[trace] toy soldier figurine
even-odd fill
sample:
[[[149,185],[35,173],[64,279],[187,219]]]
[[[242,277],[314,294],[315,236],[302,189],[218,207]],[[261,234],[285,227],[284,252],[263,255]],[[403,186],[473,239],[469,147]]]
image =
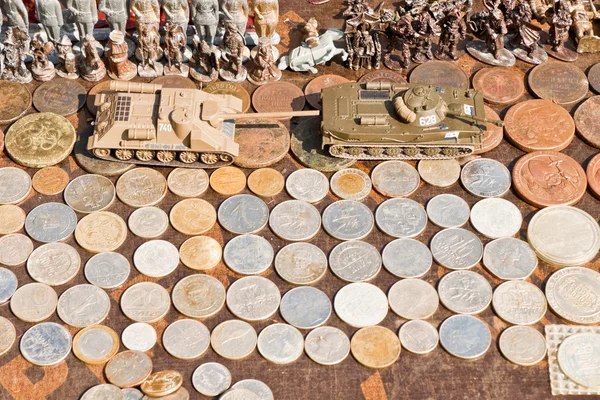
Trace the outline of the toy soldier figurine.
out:
[[[126,24],[129,17],[129,5],[127,0],[98,0],[98,10],[106,15],[106,20],[111,31],[115,30],[126,31]]]
[[[389,27],[390,37],[384,60],[384,64],[390,69],[395,70],[399,70],[408,68],[410,64],[410,48],[415,34],[411,22],[410,16],[406,15],[399,18],[397,21],[390,23]]]
[[[238,30],[237,25],[233,22],[226,22],[226,31],[222,42],[222,46],[225,53],[223,57],[228,62],[224,67],[220,69],[219,73],[222,79],[234,82],[241,82],[245,80],[247,75],[247,71],[243,65],[243,56],[245,48],[245,43],[244,38]]]
[[[63,24],[63,16],[61,6],[59,0],[35,0],[36,15],[38,20],[42,25],[50,41],[57,42],[60,40],[60,31]]]
[[[160,36],[155,25],[141,25],[139,29],[138,46],[136,51],[136,55],[140,59],[140,63],[138,66],[138,75],[142,77],[156,77],[163,74],[163,64],[156,62],[162,55],[162,50],[160,46]]]
[[[197,35],[194,35],[193,40],[194,48],[192,62],[192,66],[190,69],[190,75],[197,81],[204,83],[208,83],[213,81],[218,78],[219,70],[219,59],[215,52],[211,48],[208,43]]]
[[[218,0],[190,0],[191,10],[191,15],[193,23],[196,29],[197,34],[207,42],[212,47],[213,47],[219,19],[219,7]]]
[[[310,47],[314,48],[314,47],[318,46],[319,42],[318,29],[318,24],[317,20],[313,17],[311,17],[302,28],[302,32],[304,35],[304,40],[306,44]]]
[[[39,81],[47,81],[55,77],[56,71],[53,63],[48,60],[48,55],[54,51],[54,45],[52,41],[44,42],[39,32],[32,37],[31,46],[33,50],[33,60],[31,69],[33,78]]]
[[[530,3],[526,0],[520,0],[511,11],[510,17],[512,21],[512,25],[517,29],[510,43],[513,47],[512,53],[520,59],[526,62],[534,64],[541,64],[547,60],[547,55],[543,49],[539,46],[540,33],[540,29],[531,23],[533,18],[533,9]]]
[[[435,57],[441,60],[445,60],[449,59],[456,60],[458,59],[457,48],[459,41],[465,39],[466,35],[466,25],[462,17],[461,19],[459,8],[456,8],[451,11],[440,21],[441,29],[441,34],[438,46],[435,52]]]
[[[226,21],[232,21],[236,23],[238,30],[240,34],[245,35],[247,22],[248,19],[249,9],[247,0],[222,0],[220,5],[222,13],[224,14]]]
[[[421,63],[433,59],[432,48],[432,37],[438,34],[438,28],[435,20],[431,14],[427,9],[423,9],[415,18],[413,21],[413,25],[415,41],[415,53],[411,60],[417,63]]]
[[[130,80],[136,76],[137,70],[135,64],[128,60],[128,46],[125,40],[124,32],[115,30],[109,34],[108,49],[106,57],[108,61],[108,69],[107,71],[110,78],[117,80]]]
[[[158,0],[131,0],[131,7],[138,30],[141,25],[155,25],[158,30],[160,18],[160,8]]]
[[[87,34],[93,35],[93,26],[97,23],[98,19],[97,9],[95,0],[67,0],[67,8],[73,13],[80,40],[82,40]]]
[[[178,75],[187,77],[189,73],[189,67],[183,63],[183,54],[186,48],[187,38],[185,33],[180,25],[174,24],[176,25],[165,25],[166,32],[165,39],[165,49],[164,53],[167,59],[167,64],[164,68],[164,75]]]
[[[572,26],[578,46],[577,51],[578,53],[589,52],[595,52],[600,49],[599,38],[594,34],[592,20],[600,18],[600,16],[596,10],[593,2],[589,1],[589,5],[590,9],[588,10],[582,0],[573,0],[571,7]]]
[[[98,81],[104,78],[106,74],[106,69],[104,64],[100,58],[96,47],[97,43],[92,35],[88,35],[83,39],[82,59],[80,67],[80,70],[82,78],[89,81]]]
[[[483,37],[485,42],[477,40],[467,43],[467,51],[474,57],[480,61],[493,65],[502,66],[512,66],[516,62],[514,55],[509,51],[504,48],[504,37],[507,32],[507,28],[503,13],[499,8],[495,7],[483,12],[474,14],[471,18],[469,23],[473,32]],[[490,4],[484,3],[487,7]]]
[[[165,23],[171,25],[176,24],[182,26],[184,34],[186,32],[190,15],[189,8],[187,0],[164,0],[162,4],[163,11],[165,15]]]
[[[0,17],[3,12],[7,19],[8,25],[10,27],[19,27],[22,31],[28,32],[29,28],[28,14],[27,9],[24,4],[22,0],[1,0],[1,8]],[[0,25],[2,24],[2,20],[0,18]]]
[[[376,51],[373,39],[368,29],[368,23],[363,23],[360,30],[357,30],[353,39],[352,48],[354,56],[352,62],[351,69],[357,70],[363,68],[372,69],[372,60]]]
[[[267,37],[271,38],[275,32],[279,19],[279,7],[278,0],[253,0],[252,7],[256,19],[254,19],[256,32],[259,38],[262,37]]]
[[[260,37],[258,43],[257,50],[253,60],[255,67],[248,73],[248,80],[255,85],[261,85],[281,79],[282,73],[276,66],[272,51],[271,40],[267,37]]]
[[[548,54],[562,61],[571,62],[577,60],[577,53],[564,45],[569,39],[569,30],[573,22],[571,16],[569,3],[565,0],[555,0],[553,8],[548,9],[550,26],[549,33],[549,45],[544,46]]]
[[[29,40],[28,32],[16,26],[13,26],[8,29],[6,38],[2,52],[2,59],[0,65],[4,65],[0,79],[15,81],[22,83],[29,83],[32,79],[32,75],[25,65],[25,60],[28,56]]]

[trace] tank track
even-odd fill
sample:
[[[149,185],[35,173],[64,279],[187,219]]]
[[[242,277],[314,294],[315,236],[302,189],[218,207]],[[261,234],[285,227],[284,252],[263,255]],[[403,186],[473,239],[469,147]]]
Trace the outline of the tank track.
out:
[[[329,152],[333,157],[362,160],[435,160],[452,159],[467,156],[473,154],[474,150],[474,146],[468,145],[442,145],[442,146],[431,144],[407,145],[395,145],[391,144],[383,145],[371,145],[348,144],[344,145],[329,145]]]
[[[92,150],[94,156],[104,160],[117,162],[130,163],[138,165],[145,165],[163,167],[195,168],[210,169],[215,169],[230,165],[234,162],[234,157],[232,154],[224,152],[204,153],[193,153],[198,156],[196,161],[192,162],[185,162],[181,161],[179,156],[181,152],[173,152],[177,155],[170,161],[160,161],[157,157],[158,151],[150,150],[145,150],[152,152],[153,155],[151,159],[147,160],[138,158],[135,150],[131,149],[134,154],[130,159],[123,159],[116,156],[115,154],[117,150],[113,149],[97,149]],[[202,161],[202,155],[209,154],[216,156],[217,161],[213,163],[206,163]],[[103,154],[107,152],[108,150],[108,154]]]

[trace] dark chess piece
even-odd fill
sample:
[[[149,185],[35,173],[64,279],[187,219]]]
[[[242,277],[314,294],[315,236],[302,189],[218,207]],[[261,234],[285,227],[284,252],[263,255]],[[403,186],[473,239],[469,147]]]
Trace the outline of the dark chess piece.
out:
[[[435,19],[428,9],[424,9],[413,19],[413,25],[415,41],[415,53],[412,58],[412,61],[418,63],[422,63],[427,61],[433,59],[432,46],[432,42],[433,36],[438,36],[439,29]]]
[[[190,74],[192,78],[199,82],[208,83],[217,79],[219,74],[219,57],[216,51],[214,51],[206,41],[197,35],[194,35],[193,40],[194,47],[192,59],[190,63]]]
[[[533,6],[526,0],[521,0],[511,9],[510,17],[515,33],[509,41],[509,45],[513,54],[518,58],[526,62],[533,64],[540,64],[547,61],[548,56],[539,43],[541,29],[532,23],[533,17]]]
[[[458,8],[455,9],[447,13],[440,21],[441,33],[438,45],[435,52],[435,57],[441,60],[458,60],[457,48],[460,41],[465,39],[467,30],[465,21],[461,16]]]

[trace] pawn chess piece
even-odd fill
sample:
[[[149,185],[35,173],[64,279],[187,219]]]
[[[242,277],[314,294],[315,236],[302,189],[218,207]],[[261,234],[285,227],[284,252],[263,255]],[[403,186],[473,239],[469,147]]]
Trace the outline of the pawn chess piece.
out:
[[[10,80],[22,83],[29,83],[32,79],[32,75],[25,65],[25,60],[28,56],[29,42],[29,38],[28,33],[17,26],[8,27],[7,35],[0,53],[0,79]]]
[[[258,47],[255,55],[253,59],[254,67],[248,75],[248,80],[255,85],[261,85],[281,79],[282,73],[277,67],[274,60],[270,38],[266,37],[260,37],[258,43]]]
[[[92,35],[86,35],[83,42],[82,60],[80,66],[80,72],[83,79],[90,81],[99,81],[105,77],[106,73],[106,69],[104,64],[100,58],[97,49],[97,43]]]
[[[33,78],[39,81],[49,81],[57,74],[53,63],[48,60],[48,56],[54,51],[55,47],[51,41],[45,42],[42,38],[40,33],[38,32],[33,37],[31,41],[31,47],[33,51],[33,60],[31,68]]]
[[[157,61],[162,55],[162,50],[160,46],[160,36],[155,25],[142,25],[139,27],[138,46],[136,52],[136,56],[139,55],[140,63],[138,66],[138,75],[142,77],[156,77],[163,74],[163,65]]]
[[[243,58],[245,47],[244,37],[239,32],[235,23],[230,21],[226,23],[226,31],[222,41],[223,53],[223,57],[226,61],[226,64],[219,70],[219,74],[222,79],[233,82],[241,82],[245,80],[247,76],[247,71],[243,64]]]
[[[137,74],[137,68],[132,62],[128,60],[128,46],[125,40],[125,34],[121,31],[115,30],[110,33],[109,38],[107,55],[108,65],[107,72],[110,78],[117,80],[132,80]]]
[[[216,53],[205,40],[197,35],[194,35],[193,39],[194,49],[192,61],[191,63],[190,74],[192,78],[199,82],[208,83],[217,79],[219,74],[219,58]]]
[[[187,77],[189,73],[189,67],[183,63],[184,56],[183,55],[186,47],[187,37],[181,25],[174,24],[174,25],[166,25],[165,48],[164,53],[167,59],[167,64],[164,68],[164,75],[175,75]]]

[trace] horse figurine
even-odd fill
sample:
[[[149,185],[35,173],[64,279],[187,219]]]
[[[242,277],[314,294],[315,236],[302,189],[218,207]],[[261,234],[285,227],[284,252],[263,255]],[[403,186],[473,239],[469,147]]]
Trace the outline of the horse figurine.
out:
[[[344,37],[344,33],[341,30],[330,28],[323,34],[318,37],[318,45],[315,47],[310,47],[307,43],[302,43],[302,45],[291,50],[288,55],[282,56],[278,65],[279,69],[283,70],[289,67],[291,70],[303,72],[309,71],[315,75],[318,71],[314,66],[324,64],[338,54],[342,56],[342,60],[346,61],[348,54],[345,49],[335,47],[334,41]]]

